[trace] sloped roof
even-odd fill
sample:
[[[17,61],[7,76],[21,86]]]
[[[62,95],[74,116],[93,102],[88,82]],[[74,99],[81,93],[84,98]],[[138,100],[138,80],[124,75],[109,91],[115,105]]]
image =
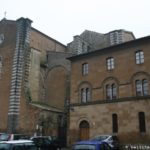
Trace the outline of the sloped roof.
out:
[[[64,111],[55,107],[50,106],[42,103],[32,102],[29,104],[31,105],[40,109],[41,109],[53,112],[58,113],[64,113]]]

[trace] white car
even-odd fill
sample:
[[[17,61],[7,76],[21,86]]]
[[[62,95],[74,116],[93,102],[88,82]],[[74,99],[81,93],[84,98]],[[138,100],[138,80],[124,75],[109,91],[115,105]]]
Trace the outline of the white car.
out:
[[[0,141],[8,141],[13,140],[26,139],[30,139],[30,136],[29,135],[19,134],[11,134],[5,133],[1,133],[0,136]]]
[[[0,150],[38,150],[38,149],[33,142],[34,141],[28,140],[13,140],[11,141],[4,141],[0,142]]]

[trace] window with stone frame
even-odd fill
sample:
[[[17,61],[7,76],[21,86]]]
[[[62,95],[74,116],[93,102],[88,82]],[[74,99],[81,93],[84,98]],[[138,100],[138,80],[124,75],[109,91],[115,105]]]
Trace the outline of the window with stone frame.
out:
[[[81,91],[81,103],[85,103],[90,101],[90,88],[88,87],[86,88],[82,88]]]
[[[106,59],[107,70],[113,70],[114,68],[114,58],[112,57],[110,57]]]
[[[89,72],[89,64],[88,63],[84,63],[83,65],[82,63],[82,75],[87,75]]]
[[[111,83],[113,84],[107,84],[106,87],[106,99],[110,100],[118,98],[117,97],[117,87],[115,83]]]
[[[138,50],[138,52],[137,50],[135,54],[136,64],[140,64],[144,63],[144,52],[142,50]]]
[[[90,83],[85,81],[86,82],[82,82],[78,88],[78,91],[79,95],[78,93],[79,97],[79,103],[86,103],[91,101],[92,97],[92,88]]]
[[[136,91],[136,96],[144,96],[148,95],[149,88],[148,85],[148,81],[145,79],[141,79],[143,80],[139,79],[135,81]]]
[[[145,117],[145,113],[143,112],[139,112],[138,116],[139,118],[139,131],[142,132],[146,132],[146,128]]]

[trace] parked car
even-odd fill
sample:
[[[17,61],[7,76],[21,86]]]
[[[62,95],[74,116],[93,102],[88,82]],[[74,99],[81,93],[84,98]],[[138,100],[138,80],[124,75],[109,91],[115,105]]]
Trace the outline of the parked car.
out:
[[[111,147],[115,150],[118,150],[120,146],[119,147],[120,143],[119,145],[119,140],[117,136],[115,135],[99,135],[95,137],[90,140],[99,141],[103,141],[107,142],[110,146]]]
[[[30,139],[30,136],[29,135],[19,134],[14,134],[2,133],[0,136],[0,141],[8,141],[13,140],[26,139]]]
[[[5,133],[0,133],[0,136],[4,134]]]
[[[61,148],[61,146],[57,143],[55,143],[57,142],[53,140],[51,136],[35,136],[37,137],[32,137],[31,139],[35,144],[39,149],[40,147],[40,150],[60,150]]]
[[[33,142],[34,141],[28,140],[15,140],[11,141],[4,141],[0,142],[0,150],[38,150],[38,148],[36,146]]]
[[[112,150],[112,149],[109,145],[109,144],[103,141],[94,141],[88,140],[86,141],[81,141],[76,143],[72,146],[72,150]]]
[[[66,139],[64,138],[59,138],[55,136],[51,136],[51,137],[53,141],[53,143],[57,143],[56,144],[60,146],[58,147],[64,148],[62,147],[66,147]]]

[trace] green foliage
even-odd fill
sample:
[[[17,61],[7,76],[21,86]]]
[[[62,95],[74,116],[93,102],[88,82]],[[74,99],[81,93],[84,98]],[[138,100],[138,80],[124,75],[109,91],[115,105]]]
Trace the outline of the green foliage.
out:
[[[44,60],[40,62],[40,66],[43,68],[47,68],[47,62]]]
[[[27,102],[31,102],[32,100],[32,98],[31,93],[29,88],[25,91],[25,95]]]

